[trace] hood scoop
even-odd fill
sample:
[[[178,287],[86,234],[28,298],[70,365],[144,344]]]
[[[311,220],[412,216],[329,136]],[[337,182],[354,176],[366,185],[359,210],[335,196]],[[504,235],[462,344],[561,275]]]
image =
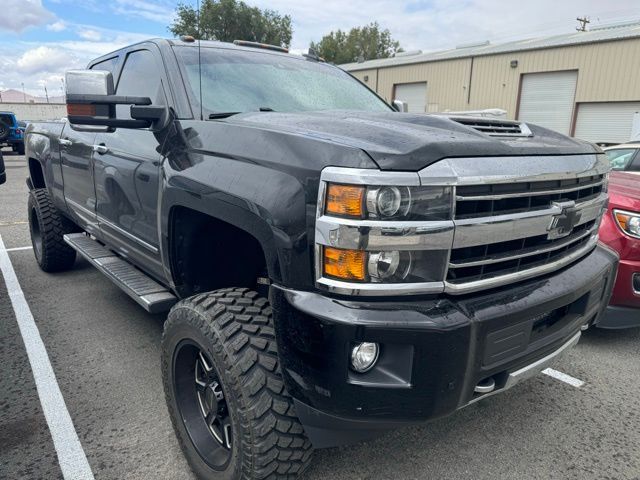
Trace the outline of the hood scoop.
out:
[[[448,117],[452,120],[458,123],[490,136],[503,137],[530,137],[534,135],[525,123],[510,121],[473,117]]]

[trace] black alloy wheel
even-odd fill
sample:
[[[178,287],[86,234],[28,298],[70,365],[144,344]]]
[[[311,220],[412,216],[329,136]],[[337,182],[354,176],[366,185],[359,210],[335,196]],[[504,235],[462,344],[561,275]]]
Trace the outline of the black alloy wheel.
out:
[[[185,428],[194,446],[204,461],[214,470],[224,470],[230,460],[233,444],[233,431],[229,407],[226,401],[223,387],[219,376],[210,357],[206,351],[192,340],[185,340],[176,348],[173,365],[174,392],[177,403],[181,413]]]

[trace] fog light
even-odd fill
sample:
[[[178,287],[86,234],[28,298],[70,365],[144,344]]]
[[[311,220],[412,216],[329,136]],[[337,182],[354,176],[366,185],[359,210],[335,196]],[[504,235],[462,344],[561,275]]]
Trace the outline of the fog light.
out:
[[[353,370],[359,373],[364,373],[370,370],[375,364],[379,355],[379,348],[378,343],[364,342],[354,346],[351,352],[351,365]]]

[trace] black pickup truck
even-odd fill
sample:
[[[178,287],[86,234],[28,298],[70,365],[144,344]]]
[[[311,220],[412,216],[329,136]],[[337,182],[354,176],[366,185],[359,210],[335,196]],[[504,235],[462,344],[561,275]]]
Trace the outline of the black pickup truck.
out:
[[[68,119],[65,123],[33,123],[28,128],[26,145],[29,170],[29,221],[36,260],[46,273],[72,268],[78,252],[149,312],[169,312],[164,331],[161,360],[168,409],[183,449],[194,471],[202,478],[264,478],[297,476],[310,461],[312,449],[351,443],[395,427],[440,417],[507,389],[538,372],[575,343],[606,307],[616,272],[617,255],[598,243],[598,226],[607,201],[608,161],[597,147],[518,121],[402,113],[343,71],[313,55],[295,56],[266,45],[151,39],[109,54],[66,76]]]

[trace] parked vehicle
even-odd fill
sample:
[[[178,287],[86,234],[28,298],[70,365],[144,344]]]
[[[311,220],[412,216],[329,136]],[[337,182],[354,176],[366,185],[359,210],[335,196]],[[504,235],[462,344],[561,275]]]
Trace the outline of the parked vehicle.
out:
[[[0,185],[6,182],[6,175],[4,161],[2,151],[0,151]]]
[[[606,202],[607,158],[594,146],[539,127],[500,119],[400,114],[356,79],[313,56],[297,57],[270,46],[247,43],[194,42],[185,40],[149,40],[91,61],[87,70],[66,73],[68,122],[29,124],[26,149],[30,169],[29,220],[36,261],[47,272],[70,269],[78,252],[149,312],[169,311],[162,342],[162,370],[169,413],[187,459],[200,478],[260,478],[297,475],[309,463],[312,447],[336,446],[368,438],[390,428],[437,418],[503,391],[539,372],[580,339],[581,331],[594,323],[607,305],[615,274],[616,254],[598,244],[597,231]]]
[[[601,241],[619,253],[620,259],[615,286],[610,303],[605,313],[598,322],[597,327],[614,329],[640,326],[640,173],[622,172],[612,172],[610,176],[609,189],[610,200],[608,210],[603,219],[599,234]]]
[[[619,171],[631,171],[640,172],[640,143],[626,143],[603,149],[604,151],[610,161],[612,170]]]
[[[0,112],[0,148],[5,145],[11,147],[13,151],[21,155],[25,154],[24,147],[24,128],[21,127],[15,116],[12,112]]]

